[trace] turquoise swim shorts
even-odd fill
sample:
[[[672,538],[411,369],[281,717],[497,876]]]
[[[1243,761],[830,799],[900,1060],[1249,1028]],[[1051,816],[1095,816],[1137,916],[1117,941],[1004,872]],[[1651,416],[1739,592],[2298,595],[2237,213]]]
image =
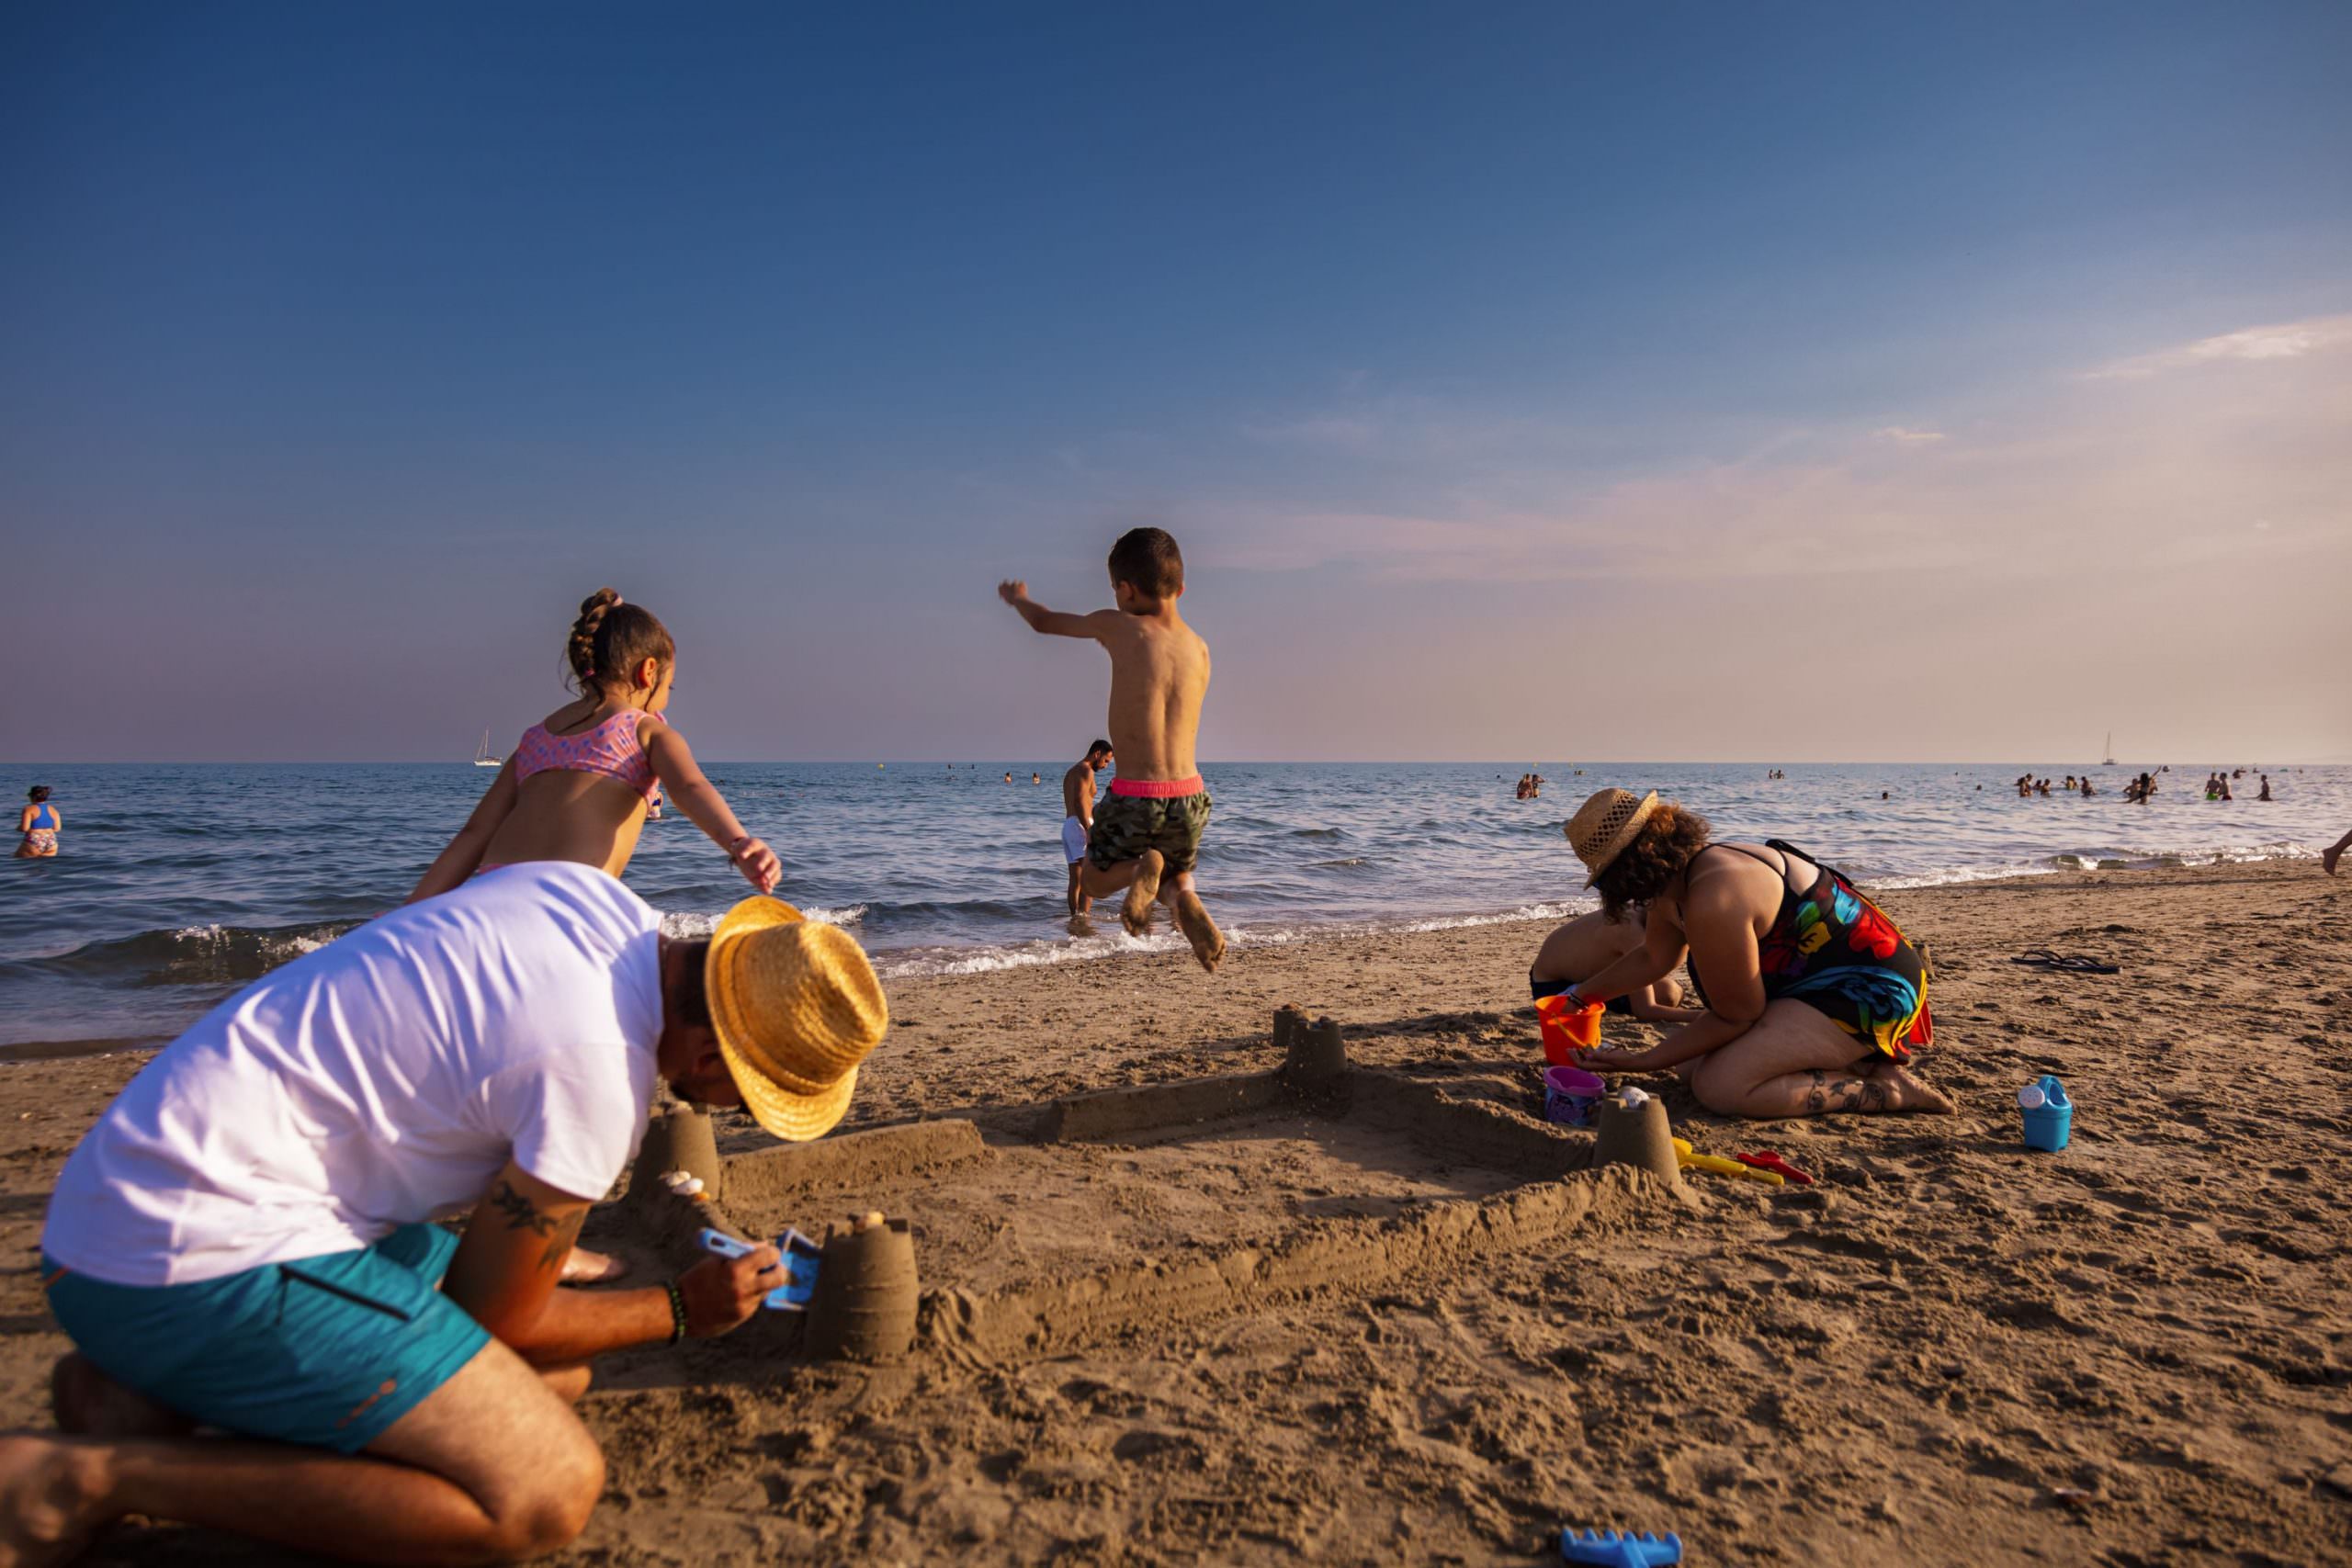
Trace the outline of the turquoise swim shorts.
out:
[[[79,1350],[108,1376],[205,1426],[351,1454],[363,1450],[469,1361],[491,1336],[437,1289],[459,1239],[440,1225],[411,1224],[366,1248],[269,1265],[212,1280],[160,1287],[120,1286],[62,1269],[44,1255],[41,1272],[51,1311]]]

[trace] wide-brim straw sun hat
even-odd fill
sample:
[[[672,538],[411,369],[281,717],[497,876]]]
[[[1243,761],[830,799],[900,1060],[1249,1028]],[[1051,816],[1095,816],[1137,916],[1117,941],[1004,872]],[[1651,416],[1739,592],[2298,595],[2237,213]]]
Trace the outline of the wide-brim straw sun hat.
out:
[[[1584,885],[1590,887],[1608,865],[1633,842],[1660,804],[1656,791],[1642,797],[1619,788],[1603,788],[1589,796],[1562,828],[1572,849],[1589,872]]]
[[[888,1024],[888,1004],[871,963],[854,940],[837,927],[806,920],[797,909],[779,899],[754,895],[730,908],[713,932],[706,969],[707,994],[720,1052],[750,1113],[765,1131],[781,1139],[802,1143],[820,1136],[840,1122],[854,1090],[858,1066],[883,1038]]]

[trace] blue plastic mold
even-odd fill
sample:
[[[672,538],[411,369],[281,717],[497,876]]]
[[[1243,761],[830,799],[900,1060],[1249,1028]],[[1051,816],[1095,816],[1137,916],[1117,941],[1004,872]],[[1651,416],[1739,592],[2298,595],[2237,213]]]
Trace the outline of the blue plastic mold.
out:
[[[1560,1549],[1565,1562],[1601,1568],[1665,1568],[1681,1562],[1681,1544],[1678,1534],[1670,1532],[1662,1538],[1653,1533],[1622,1533],[1605,1530],[1564,1531]]]
[[[821,1261],[821,1248],[796,1229],[789,1228],[775,1240],[781,1255],[786,1282],[770,1291],[763,1299],[763,1305],[770,1310],[805,1311],[813,1297]],[[704,1248],[718,1256],[734,1258],[747,1255],[754,1247],[713,1228],[704,1228],[698,1238]]]
[[[2044,1152],[2057,1152],[2065,1148],[2070,1141],[2073,1106],[2060,1080],[2055,1076],[2045,1076],[2037,1082],[2046,1100],[2041,1107],[2021,1109],[2025,1142],[2029,1147]]]

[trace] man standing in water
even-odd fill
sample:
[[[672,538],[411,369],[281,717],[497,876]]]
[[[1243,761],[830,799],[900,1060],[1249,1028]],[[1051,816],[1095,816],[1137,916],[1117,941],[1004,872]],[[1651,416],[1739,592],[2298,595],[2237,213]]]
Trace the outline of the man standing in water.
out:
[[[1067,903],[1072,917],[1083,917],[1091,910],[1091,899],[1082,886],[1081,874],[1093,822],[1097,772],[1114,761],[1114,750],[1109,739],[1096,739],[1080,761],[1068,770],[1062,782],[1066,817],[1059,831],[1068,869]]]
[[[1125,890],[1120,919],[1129,935],[1144,935],[1155,899],[1166,898],[1199,964],[1214,972],[1227,945],[1195,890],[1193,874],[1212,804],[1196,767],[1197,728],[1211,669],[1210,649],[1178,613],[1185,585],[1182,558],[1175,540],[1160,528],[1131,529],[1115,543],[1107,563],[1116,607],[1083,615],[1052,612],[1031,599],[1023,581],[1001,581],[999,595],[1040,634],[1097,640],[1111,658],[1112,679],[1107,728],[1124,762],[1094,819],[1080,886],[1091,897]]]

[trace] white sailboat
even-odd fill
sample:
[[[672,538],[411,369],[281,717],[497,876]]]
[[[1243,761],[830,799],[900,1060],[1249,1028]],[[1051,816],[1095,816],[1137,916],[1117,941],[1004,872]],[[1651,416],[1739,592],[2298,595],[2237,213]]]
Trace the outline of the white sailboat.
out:
[[[2104,765],[2110,766],[2118,765],[2112,752],[2112,731],[2108,734],[2104,755],[2105,759]]]
[[[489,753],[488,747],[489,731],[485,729],[475,758],[473,761],[473,766],[495,768],[503,766],[503,758]]]

